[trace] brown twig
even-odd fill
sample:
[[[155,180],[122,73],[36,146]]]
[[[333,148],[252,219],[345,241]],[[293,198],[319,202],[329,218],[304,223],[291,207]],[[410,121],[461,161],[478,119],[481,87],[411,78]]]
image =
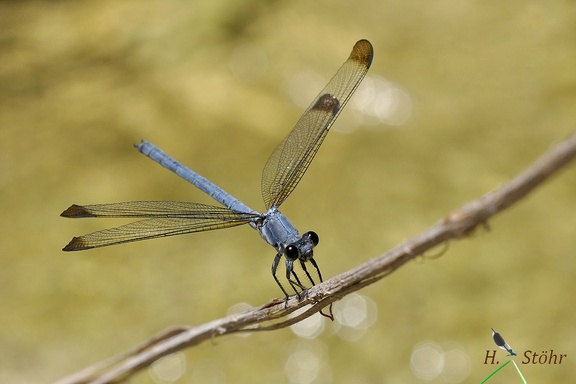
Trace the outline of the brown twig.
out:
[[[554,146],[523,172],[501,187],[454,211],[447,217],[420,234],[380,256],[349,271],[345,272],[309,289],[305,298],[300,301],[294,296],[289,299],[285,307],[284,299],[275,299],[266,304],[201,325],[172,328],[162,332],[143,344],[129,351],[94,365],[59,381],[60,384],[97,383],[120,382],[162,357],[217,337],[238,332],[268,331],[289,326],[317,312],[345,296],[377,281],[388,275],[407,262],[435,247],[450,240],[469,236],[478,226],[486,225],[488,219],[517,202],[565,166],[576,157],[576,132],[567,138]],[[304,306],[310,306],[307,310],[293,318],[289,314]]]

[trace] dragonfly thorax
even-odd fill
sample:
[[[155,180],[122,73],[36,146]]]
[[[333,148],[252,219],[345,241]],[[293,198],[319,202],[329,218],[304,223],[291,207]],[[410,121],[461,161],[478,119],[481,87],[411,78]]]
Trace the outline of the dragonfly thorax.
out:
[[[300,259],[303,261],[307,261],[313,257],[313,249],[318,243],[319,239],[316,233],[310,231],[300,236],[298,231],[294,225],[275,207],[268,210],[256,227],[262,237],[265,241],[276,249],[279,254],[283,255],[292,260]]]

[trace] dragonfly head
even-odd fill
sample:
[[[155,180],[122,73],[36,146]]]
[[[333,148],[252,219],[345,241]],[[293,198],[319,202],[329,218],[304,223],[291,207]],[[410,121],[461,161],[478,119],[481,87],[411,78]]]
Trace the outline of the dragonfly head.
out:
[[[309,260],[313,257],[313,248],[319,243],[319,238],[317,234],[313,231],[309,231],[304,234],[299,240],[291,244],[287,245],[284,249],[284,254],[287,259],[294,261],[299,259],[305,262]]]

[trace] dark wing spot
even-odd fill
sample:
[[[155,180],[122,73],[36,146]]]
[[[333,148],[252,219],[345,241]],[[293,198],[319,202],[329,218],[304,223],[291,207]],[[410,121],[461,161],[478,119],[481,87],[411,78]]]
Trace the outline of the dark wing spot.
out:
[[[326,111],[334,115],[338,112],[340,105],[339,100],[335,97],[329,94],[323,94],[317,101],[312,108],[312,110]]]
[[[357,62],[361,65],[369,68],[372,62],[373,56],[373,48],[371,44],[368,40],[363,39],[357,42],[354,46],[349,58]]]
[[[75,204],[71,206],[63,212],[62,212],[60,216],[65,217],[73,218],[90,217],[96,217],[83,207]]]

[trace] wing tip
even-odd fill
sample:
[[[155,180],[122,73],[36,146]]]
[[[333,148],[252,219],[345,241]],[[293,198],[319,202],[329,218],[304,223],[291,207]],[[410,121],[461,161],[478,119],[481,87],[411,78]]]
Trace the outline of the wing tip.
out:
[[[81,237],[73,237],[71,241],[61,250],[66,251],[77,251],[89,249],[94,248],[94,246],[91,246],[87,245]]]
[[[62,217],[73,218],[90,217],[94,217],[94,215],[89,212],[85,207],[79,205],[73,204],[59,215]]]
[[[350,55],[350,59],[352,59],[364,65],[368,68],[370,67],[373,59],[374,53],[373,46],[367,39],[362,39],[356,42]]]

